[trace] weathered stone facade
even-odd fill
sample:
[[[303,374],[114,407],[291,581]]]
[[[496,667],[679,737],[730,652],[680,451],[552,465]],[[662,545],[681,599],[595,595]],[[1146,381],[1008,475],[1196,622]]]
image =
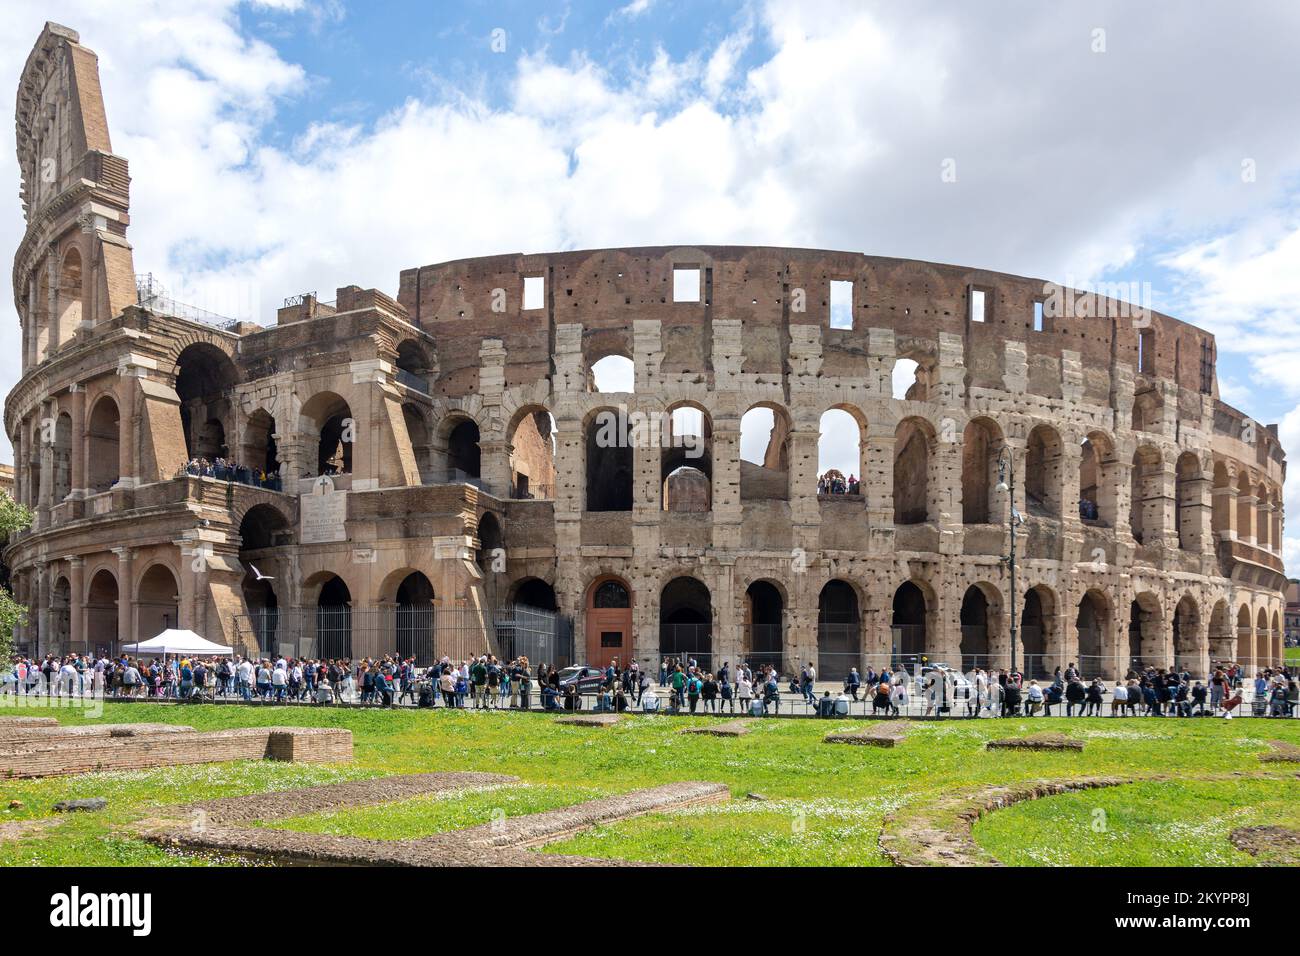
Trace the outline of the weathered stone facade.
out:
[[[93,648],[109,639],[152,635],[166,622],[247,644],[239,620],[255,608],[486,608],[503,600],[553,606],[575,617],[579,658],[636,657],[655,667],[661,653],[822,661],[824,673],[909,655],[999,665],[1009,663],[1011,601],[1020,627],[1016,657],[1036,671],[1084,657],[1090,670],[1111,675],[1135,659],[1204,672],[1211,659],[1273,664],[1282,658],[1281,490],[1286,464],[1273,427],[1258,426],[1218,399],[1213,336],[1158,312],[1134,316],[1126,302],[978,269],[826,251],[757,247],[638,248],[477,258],[403,270],[396,298],[349,285],[329,304],[307,294],[287,301],[274,326],[203,324],[136,295],[129,244],[126,161],[111,154],[92,55],[67,29],[47,26],[21,79],[18,144],[29,228],[14,265],[15,300],[23,322],[24,376],[7,398],[4,424],[16,447],[18,498],[36,509],[38,523],[5,551],[32,620],[19,638],[32,650]],[[819,423],[827,409],[845,410],[859,425],[860,495],[817,496]],[[703,421],[704,455],[688,461],[670,439],[645,441],[638,416],[670,416],[693,407]],[[267,487],[179,474],[189,458],[223,456],[283,477]],[[612,354],[633,361],[633,392],[596,392],[591,367]],[[742,418],[759,408],[767,441],[761,460],[740,460]],[[831,323],[830,283],[851,282],[850,328]],[[596,438],[604,410],[614,413],[629,447],[607,448]],[[1020,514],[1014,596],[1007,567],[1010,505]],[[915,361],[915,383],[895,398],[894,368]],[[355,655],[393,650],[378,638],[347,647]],[[1014,498],[1000,487],[999,454],[1009,458]]]

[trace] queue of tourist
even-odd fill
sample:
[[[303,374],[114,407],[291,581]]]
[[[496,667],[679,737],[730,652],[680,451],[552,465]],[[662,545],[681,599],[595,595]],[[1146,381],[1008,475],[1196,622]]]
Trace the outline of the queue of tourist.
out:
[[[182,469],[184,474],[194,477],[206,477],[224,481],[228,481],[276,491],[281,490],[281,478],[278,471],[269,472],[262,468],[251,467],[227,458],[219,456],[211,460],[203,457],[191,458]]]
[[[693,659],[662,658],[655,690],[651,675],[635,661],[561,671],[546,663],[533,666],[524,655],[507,662],[489,654],[454,662],[445,657],[430,667],[418,667],[414,658],[391,655],[363,660],[225,657],[210,659],[183,656],[150,659],[84,655],[17,657],[0,674],[0,693],[61,697],[101,694],[111,699],[235,700],[290,704],[393,706],[402,705],[475,709],[541,709],[559,711],[622,712],[633,709],[673,713],[763,715],[781,713],[783,687],[805,705],[803,712],[828,717],[852,715],[858,703],[873,715],[910,714],[979,717],[1097,716],[1230,717],[1242,713],[1245,684],[1253,691],[1250,714],[1265,717],[1300,717],[1300,688],[1296,674],[1286,667],[1261,669],[1250,679],[1238,664],[1216,665],[1208,681],[1194,680],[1186,671],[1150,667],[1133,671],[1109,685],[1101,678],[1086,678],[1073,662],[1047,680],[1027,679],[1018,671],[975,668],[965,676],[941,667],[926,668],[916,677],[903,668],[851,668],[838,695],[824,688],[818,697],[816,667],[805,662],[797,676],[783,678],[774,666],[724,662],[714,672]],[[787,714],[798,705],[785,698]]]

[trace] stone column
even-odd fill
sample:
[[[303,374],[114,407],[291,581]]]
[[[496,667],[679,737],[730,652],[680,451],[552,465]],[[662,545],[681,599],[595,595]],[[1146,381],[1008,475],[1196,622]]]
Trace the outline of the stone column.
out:
[[[37,647],[36,652],[38,656],[48,650],[52,635],[50,629],[51,571],[48,565],[43,563],[38,563],[35,567],[35,571],[37,587]]]
[[[76,501],[83,498],[87,495],[86,426],[85,390],[79,385],[74,385],[69,394],[71,425],[71,490],[70,497]]]
[[[49,513],[53,503],[53,477],[54,466],[53,443],[54,434],[53,415],[53,408],[50,402],[42,402],[39,408],[39,445],[36,451],[40,464],[40,480],[37,507],[37,527],[48,527],[50,520]]]
[[[137,481],[138,467],[137,469],[136,437],[138,433],[137,368],[129,363],[120,371],[119,404],[119,474],[118,487],[133,488]]]
[[[132,567],[133,551],[128,546],[112,549],[118,558],[118,644],[134,642],[136,638],[134,620],[134,584],[132,578]]]
[[[68,557],[70,572],[69,576],[70,590],[70,639],[71,649],[76,652],[88,651],[85,628],[84,575],[84,558],[77,556]]]

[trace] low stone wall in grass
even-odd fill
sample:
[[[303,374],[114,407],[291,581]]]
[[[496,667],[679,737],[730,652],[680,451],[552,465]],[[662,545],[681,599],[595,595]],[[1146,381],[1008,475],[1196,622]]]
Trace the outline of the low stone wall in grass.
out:
[[[352,736],[349,730],[320,728],[267,727],[259,728],[237,728],[211,732],[193,732],[191,728],[121,736],[91,733],[49,734],[42,727],[20,738],[10,737],[0,741],[0,779],[30,778],[90,772],[144,769],[165,766],[266,759],[316,763],[350,761],[353,755]],[[107,724],[99,730],[112,730]]]

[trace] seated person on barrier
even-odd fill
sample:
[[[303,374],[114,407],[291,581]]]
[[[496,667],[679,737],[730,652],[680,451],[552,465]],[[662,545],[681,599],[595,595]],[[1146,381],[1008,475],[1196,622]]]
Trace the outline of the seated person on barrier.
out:
[[[554,687],[549,684],[545,684],[542,689],[542,697],[544,710],[552,711],[559,710],[560,706],[558,700],[558,695]]]
[[[657,712],[660,707],[660,699],[657,694],[647,691],[642,694],[641,705],[644,712]]]
[[[769,706],[772,706],[774,712],[779,713],[780,697],[780,692],[775,673],[772,673],[764,686],[764,712],[766,713]]]
[[[565,710],[569,711],[576,712],[581,710],[581,700],[576,683],[571,683],[564,686],[564,698],[563,705]]]

